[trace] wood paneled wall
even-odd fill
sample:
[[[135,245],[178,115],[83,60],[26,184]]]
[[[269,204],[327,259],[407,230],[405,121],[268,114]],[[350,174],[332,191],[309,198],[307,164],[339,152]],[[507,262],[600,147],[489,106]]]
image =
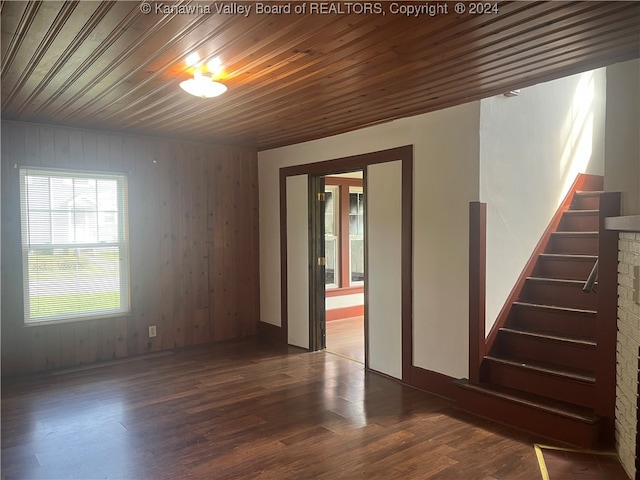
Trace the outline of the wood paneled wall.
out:
[[[44,370],[254,335],[259,317],[257,153],[250,148],[172,141],[60,127],[2,121],[2,373],[7,374]],[[92,320],[45,326],[24,326],[20,235],[19,180],[16,165],[47,166],[85,170],[124,172],[128,175],[132,314],[125,317]],[[157,325],[157,338],[148,338],[148,325]]]

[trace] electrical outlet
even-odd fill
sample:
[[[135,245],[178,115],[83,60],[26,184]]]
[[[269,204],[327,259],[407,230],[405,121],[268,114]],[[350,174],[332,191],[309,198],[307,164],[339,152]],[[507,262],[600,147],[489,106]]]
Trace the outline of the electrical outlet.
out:
[[[156,331],[156,326],[154,325],[148,327],[149,333],[149,338],[156,337],[157,332]]]

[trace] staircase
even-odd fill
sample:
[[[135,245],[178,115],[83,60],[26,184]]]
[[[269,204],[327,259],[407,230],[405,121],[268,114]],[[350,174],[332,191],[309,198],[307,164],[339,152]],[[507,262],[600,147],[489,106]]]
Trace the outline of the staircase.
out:
[[[582,191],[575,191],[569,208],[563,212],[557,228],[553,229],[542,251],[538,253],[533,269],[515,296],[516,300],[505,306],[506,314],[502,320],[498,319],[495,339],[482,360],[478,385],[464,380],[456,382],[462,389],[458,404],[462,409],[548,437],[585,448],[592,448],[598,445],[600,419],[594,414],[596,351],[597,283],[591,293],[583,293],[583,287],[598,257],[599,196],[603,187],[601,177],[595,177],[584,183]]]

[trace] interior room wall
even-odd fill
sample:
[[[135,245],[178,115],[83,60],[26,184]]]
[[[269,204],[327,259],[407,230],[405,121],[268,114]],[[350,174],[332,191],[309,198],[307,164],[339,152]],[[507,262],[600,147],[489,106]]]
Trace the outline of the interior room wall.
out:
[[[283,167],[344,157],[407,145],[414,145],[414,195],[413,204],[414,226],[414,283],[413,287],[414,317],[414,365],[455,377],[465,377],[468,370],[468,204],[479,197],[478,169],[480,102],[474,102],[452,108],[387,123],[336,136],[258,153],[260,232],[260,257],[261,321],[278,326],[281,321],[280,295],[279,169]],[[300,258],[306,264],[309,260]]]
[[[173,141],[51,126],[2,121],[2,374],[9,374],[85,364],[91,362],[252,335],[256,334],[259,311],[258,269],[257,162],[255,149]],[[24,327],[22,280],[18,170],[13,164],[87,170],[124,172],[128,175],[132,314],[128,316],[43,326]],[[157,337],[148,338],[148,325],[157,325]]]
[[[640,215],[640,59],[612,65],[606,68],[607,84],[607,105],[606,136],[605,191],[622,191],[622,215]]]
[[[578,173],[604,174],[604,132],[606,76],[604,68],[524,88],[516,97],[496,96],[481,100],[480,127],[480,201],[487,203],[487,225],[486,330],[488,334],[529,257]]]

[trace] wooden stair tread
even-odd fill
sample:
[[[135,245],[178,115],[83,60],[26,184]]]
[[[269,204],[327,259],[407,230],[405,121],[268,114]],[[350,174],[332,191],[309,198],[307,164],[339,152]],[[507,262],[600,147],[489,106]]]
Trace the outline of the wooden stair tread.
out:
[[[549,259],[568,260],[591,260],[595,261],[598,257],[597,255],[579,254],[571,254],[549,253],[543,253],[538,256],[541,258]]]
[[[518,301],[517,301],[512,304],[517,305],[522,307],[538,309],[548,311],[564,312],[571,313],[580,314],[597,315],[597,311],[588,309],[584,309],[568,307],[554,306],[550,305],[540,304]]]
[[[530,277],[526,277],[526,280],[534,282],[547,283],[559,285],[559,284],[570,285],[582,286],[585,284],[585,280],[561,279],[549,277],[536,277],[532,276]]]
[[[473,384],[469,383],[467,379],[461,379],[454,382],[457,386],[484,394],[500,398],[526,406],[583,422],[591,424],[599,423],[600,419],[591,409],[584,407],[564,402],[506,387],[487,383]]]
[[[595,341],[579,338],[557,335],[548,334],[540,332],[527,331],[510,327],[503,327],[498,330],[501,331],[536,338],[549,340],[588,347],[594,347],[597,345]]]
[[[528,360],[511,359],[490,355],[486,355],[485,359],[493,362],[537,372],[577,381],[588,383],[595,384],[595,377],[587,371],[581,371],[565,368],[561,369],[556,365],[537,362],[532,362]]]
[[[551,233],[552,236],[573,237],[579,238],[582,237],[598,237],[598,231],[556,231]]]
[[[576,190],[575,195],[588,196],[596,196],[600,195],[604,193],[605,192],[600,190],[594,191],[590,191],[585,190],[581,191],[577,191]]]
[[[570,209],[563,212],[564,214],[573,215],[597,215],[599,214],[599,210],[595,209]]]

